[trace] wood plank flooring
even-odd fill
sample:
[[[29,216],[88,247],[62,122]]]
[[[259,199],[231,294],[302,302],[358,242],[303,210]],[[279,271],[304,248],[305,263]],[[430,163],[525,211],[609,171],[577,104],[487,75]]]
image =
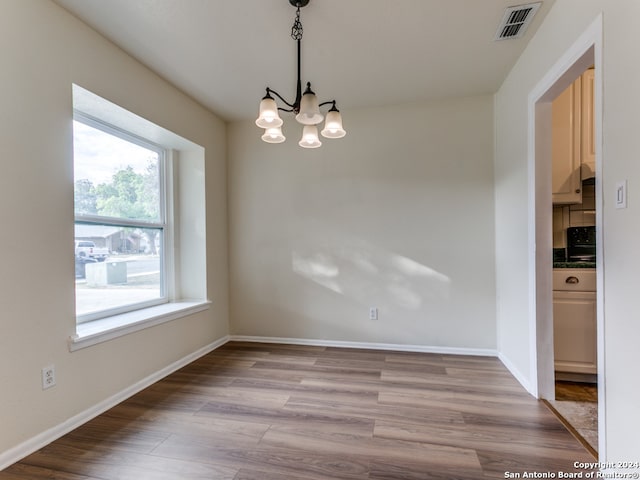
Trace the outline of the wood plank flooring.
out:
[[[504,472],[580,472],[572,467],[575,461],[591,462],[595,460],[542,403],[529,396],[496,358],[232,342],[201,358],[0,473],[0,480],[48,479],[65,480],[169,480],[213,479],[228,480],[440,479],[473,480],[484,478],[507,478]]]
[[[563,401],[575,401],[597,403],[598,401],[598,391],[597,384],[572,382],[568,381],[555,381],[555,390],[556,400]]]

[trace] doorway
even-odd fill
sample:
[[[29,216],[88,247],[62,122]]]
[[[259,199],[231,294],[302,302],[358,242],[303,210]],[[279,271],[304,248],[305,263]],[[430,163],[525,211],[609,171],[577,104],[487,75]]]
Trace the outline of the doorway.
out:
[[[551,136],[552,114],[551,103],[590,67],[595,65],[594,100],[596,167],[595,200],[597,294],[596,328],[597,334],[597,371],[601,374],[597,376],[598,416],[598,446],[599,458],[607,458],[604,451],[605,441],[604,406],[605,398],[603,316],[603,293],[602,284],[604,261],[602,254],[602,150],[601,146],[602,52],[602,20],[600,16],[547,73],[529,95],[529,224],[531,228],[529,238],[531,285],[531,303],[530,328],[532,341],[531,369],[532,377],[536,383],[535,393],[539,398],[551,401],[555,400],[556,390],[554,361],[553,318],[553,252],[551,163],[552,153]]]

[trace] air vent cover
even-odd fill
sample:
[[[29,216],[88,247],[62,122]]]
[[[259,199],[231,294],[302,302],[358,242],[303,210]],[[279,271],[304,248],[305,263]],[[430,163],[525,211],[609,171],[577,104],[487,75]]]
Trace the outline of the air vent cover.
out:
[[[506,9],[502,20],[496,32],[494,40],[498,40],[513,39],[522,37],[533,18],[536,12],[542,4],[542,2],[528,4],[510,7]]]

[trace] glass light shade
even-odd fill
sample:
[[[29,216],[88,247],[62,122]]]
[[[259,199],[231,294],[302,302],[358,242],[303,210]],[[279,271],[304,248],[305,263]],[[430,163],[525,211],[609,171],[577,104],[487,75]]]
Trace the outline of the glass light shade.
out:
[[[304,93],[301,99],[299,112],[295,117],[298,122],[304,125],[316,125],[323,121],[323,116],[320,112],[319,105],[316,95],[312,92],[309,91]]]
[[[327,113],[324,128],[321,132],[322,135],[327,138],[341,138],[345,136],[346,132],[343,128],[342,124],[342,120],[340,112],[336,110],[331,110]]]
[[[320,147],[322,143],[320,141],[318,137],[318,131],[316,125],[305,125],[303,129],[303,134],[301,140],[299,141],[299,145],[304,148],[316,148]]]
[[[275,127],[279,127],[283,124],[283,120],[279,116],[276,101],[272,98],[263,98],[260,103],[259,116],[255,123],[258,126],[266,129]]]
[[[281,127],[273,127],[265,129],[265,134],[262,135],[262,140],[268,143],[281,143],[285,141],[285,137],[282,132]]]

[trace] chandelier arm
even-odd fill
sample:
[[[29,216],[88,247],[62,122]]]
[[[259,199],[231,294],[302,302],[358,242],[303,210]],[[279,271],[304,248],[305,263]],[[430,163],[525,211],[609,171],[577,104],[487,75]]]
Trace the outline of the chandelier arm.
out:
[[[276,91],[272,89],[268,88],[267,89],[268,92],[273,94],[276,96],[288,106],[294,109],[294,104],[292,104],[287,101]],[[289,111],[294,111],[292,110],[288,110]],[[288,111],[286,110],[284,110],[284,111]]]
[[[330,101],[326,101],[319,104],[319,108],[320,107],[331,104],[335,107],[335,105],[336,101],[334,100],[328,100]]]
[[[294,110],[293,108],[288,109],[280,107],[277,107],[278,110],[290,113],[295,111]]]

